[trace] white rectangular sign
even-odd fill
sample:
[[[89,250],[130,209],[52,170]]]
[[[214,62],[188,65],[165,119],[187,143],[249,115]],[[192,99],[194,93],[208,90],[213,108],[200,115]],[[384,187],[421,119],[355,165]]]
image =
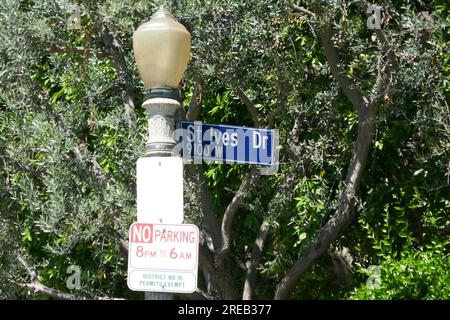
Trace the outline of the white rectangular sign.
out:
[[[184,209],[183,206],[183,163],[181,157],[146,157],[137,159],[137,221],[149,223],[153,222],[171,224],[178,224],[183,222]]]
[[[131,290],[138,291],[147,291],[168,292],[189,293],[195,291],[197,287],[197,279],[199,236],[199,231],[197,226],[188,224],[166,224],[134,223],[130,226],[129,243],[128,276],[128,286]]]

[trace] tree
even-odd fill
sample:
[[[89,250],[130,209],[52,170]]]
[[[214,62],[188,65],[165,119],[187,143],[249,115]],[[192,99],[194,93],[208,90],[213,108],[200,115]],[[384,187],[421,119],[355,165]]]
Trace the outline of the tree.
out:
[[[258,168],[241,165],[185,165],[185,219],[201,227],[200,264],[202,272],[198,292],[190,298],[417,298],[447,298],[448,284],[443,277],[413,277],[399,271],[405,264],[412,270],[425,267],[421,259],[431,259],[438,270],[448,261],[450,164],[449,160],[448,55],[448,5],[444,1],[428,4],[406,1],[385,1],[379,9],[361,1],[304,1],[300,4],[288,1],[162,1],[149,4],[144,1],[28,1],[8,0],[1,3],[0,161],[1,265],[1,296],[27,298],[26,288],[34,289],[33,297],[52,296],[57,298],[108,297],[140,297],[126,288],[126,243],[128,227],[135,219],[135,160],[143,154],[146,129],[142,88],[131,51],[131,33],[163,3],[192,33],[192,57],[181,87],[187,119],[206,122],[277,128],[280,134],[280,170],[275,176],[262,176]],[[367,286],[365,269],[371,265],[381,265],[382,289]],[[68,288],[69,265],[81,266],[81,288]],[[390,293],[393,286],[385,276],[396,277],[405,284],[402,293]],[[428,292],[421,284],[433,279]]]

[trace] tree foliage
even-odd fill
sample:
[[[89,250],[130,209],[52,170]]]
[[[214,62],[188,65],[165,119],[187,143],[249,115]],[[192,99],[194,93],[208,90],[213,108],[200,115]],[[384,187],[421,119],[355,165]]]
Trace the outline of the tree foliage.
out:
[[[33,271],[41,285],[78,297],[142,297],[126,288],[126,240],[129,225],[136,220],[135,197],[135,161],[143,155],[147,129],[146,115],[142,107],[143,89],[132,54],[132,32],[162,4],[192,33],[192,56],[180,88],[188,117],[211,123],[278,128],[280,135],[280,165],[277,175],[262,176],[251,166],[218,164],[185,165],[185,218],[201,227],[202,235],[199,288],[212,298],[260,298],[449,299],[450,172],[449,45],[447,1],[381,1],[381,30],[369,29],[367,1],[315,1],[235,0],[131,1],[3,0],[0,5],[0,298],[47,298],[48,291],[34,289]],[[66,283],[68,265],[81,266],[81,289],[69,289]],[[362,134],[366,134],[364,162],[355,180],[348,179],[363,141]],[[380,266],[380,286],[367,284],[369,266]],[[220,225],[231,216],[231,234],[224,234]],[[355,184],[354,193],[349,191],[349,181]],[[289,283],[292,289],[283,289],[283,283]],[[30,273],[23,261],[34,269]],[[374,113],[366,117],[372,105]],[[342,206],[348,196],[348,207]]]

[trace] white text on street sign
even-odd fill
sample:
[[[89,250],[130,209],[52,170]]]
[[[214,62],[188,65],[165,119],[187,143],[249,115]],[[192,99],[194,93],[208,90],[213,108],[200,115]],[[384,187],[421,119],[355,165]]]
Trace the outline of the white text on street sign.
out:
[[[176,131],[176,138],[178,141],[178,150],[175,152],[181,151],[183,157],[201,161],[205,160],[230,163],[254,164],[272,166],[276,165],[278,160],[276,152],[278,140],[277,131],[273,129],[266,129],[242,127],[223,125],[204,124],[199,121],[192,122],[186,121],[182,121]]]

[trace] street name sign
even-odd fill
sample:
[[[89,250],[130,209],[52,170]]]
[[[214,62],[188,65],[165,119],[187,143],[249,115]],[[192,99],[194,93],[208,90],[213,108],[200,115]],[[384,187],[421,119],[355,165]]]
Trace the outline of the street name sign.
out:
[[[194,163],[199,160],[215,161],[217,162],[251,164],[273,166],[277,161],[276,156],[277,134],[276,130],[254,128],[225,125],[204,124],[200,121],[191,122],[189,121],[181,121],[175,134],[178,142],[178,147],[181,151],[184,158],[189,158],[194,159]]]
[[[199,245],[199,230],[196,225],[188,224],[163,224],[141,223],[134,223],[130,226],[129,241],[128,274],[127,284],[130,289],[134,291],[172,292],[177,293],[189,293],[194,292],[197,288],[198,251]]]

